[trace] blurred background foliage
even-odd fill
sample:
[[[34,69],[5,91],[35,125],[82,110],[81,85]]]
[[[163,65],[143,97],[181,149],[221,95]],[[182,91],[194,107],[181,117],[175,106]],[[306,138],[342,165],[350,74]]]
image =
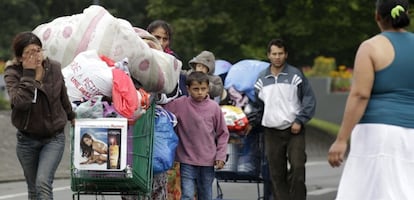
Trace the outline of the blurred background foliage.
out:
[[[1,33],[0,42],[0,60],[6,60],[11,58],[10,49],[11,40],[16,33],[21,31],[32,30],[38,25],[49,22],[58,17],[81,13],[84,9],[93,4],[98,4],[104,7],[114,16],[128,20],[134,26],[145,28],[154,19],[163,19],[169,22],[174,30],[172,48],[181,58],[186,69],[189,60],[203,50],[213,51],[218,59],[223,59],[233,63],[243,59],[253,59],[266,60],[266,47],[269,40],[273,38],[280,37],[286,40],[289,47],[289,63],[298,66],[312,66],[315,59],[319,56],[335,58],[335,65],[343,65],[352,68],[354,55],[361,41],[379,32],[374,20],[374,11],[375,1],[343,0],[258,0],[254,1],[246,0],[182,0],[178,1],[164,0],[132,0],[124,1],[102,0],[73,0],[69,1],[53,0],[9,0],[0,2]]]
[[[56,18],[82,13],[84,9],[94,4],[104,6],[113,16],[127,20],[134,26],[145,29],[150,22],[156,19],[162,19],[170,23],[173,28],[173,35],[172,48],[179,56],[183,62],[183,68],[188,68],[188,61],[205,49],[211,51],[216,55],[216,59],[226,60],[233,64],[244,59],[266,60],[266,49],[268,41],[273,38],[282,38],[287,42],[289,54],[288,62],[303,69],[306,76],[313,77],[331,77],[331,90],[340,92],[349,90],[351,83],[354,56],[359,45],[362,41],[380,32],[374,20],[375,1],[345,0],[228,0],[181,0],[177,1],[167,0],[132,0],[124,1],[102,0],[72,0],[68,1],[54,0],[1,0],[0,5],[0,68],[0,74],[3,73],[5,61],[12,58],[10,45],[13,37],[17,32],[32,30],[41,24],[49,22]],[[0,99],[0,110],[9,108],[9,104],[2,93]],[[407,30],[414,31],[413,24]],[[414,23],[414,14],[410,19]],[[410,0],[411,8],[414,0]]]

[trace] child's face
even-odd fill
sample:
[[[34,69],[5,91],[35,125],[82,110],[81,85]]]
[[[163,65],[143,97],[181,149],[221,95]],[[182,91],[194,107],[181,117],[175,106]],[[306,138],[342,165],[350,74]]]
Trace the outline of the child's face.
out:
[[[193,81],[189,87],[187,85],[187,89],[191,97],[196,101],[200,102],[204,100],[206,98],[209,91],[209,85],[205,82],[200,83],[196,81]]]
[[[207,74],[209,70],[209,68],[203,64],[199,63],[196,63],[195,67],[195,71],[199,71]]]

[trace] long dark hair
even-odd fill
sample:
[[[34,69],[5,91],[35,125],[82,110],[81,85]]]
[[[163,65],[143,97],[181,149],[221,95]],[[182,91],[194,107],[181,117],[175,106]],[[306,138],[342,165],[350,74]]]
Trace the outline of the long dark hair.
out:
[[[80,156],[85,157],[90,157],[92,155],[93,151],[92,145],[89,146],[84,143],[84,138],[87,138],[92,140],[93,142],[94,140],[94,138],[89,134],[88,133],[84,133],[82,137],[81,136],[80,145],[82,151],[82,155]]]

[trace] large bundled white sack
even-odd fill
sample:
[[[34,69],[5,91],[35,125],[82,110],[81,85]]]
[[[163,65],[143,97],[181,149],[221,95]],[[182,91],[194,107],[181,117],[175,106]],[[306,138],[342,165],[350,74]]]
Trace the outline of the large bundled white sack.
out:
[[[93,49],[97,50],[99,55],[104,55],[116,61],[128,58],[129,62],[128,66],[132,77],[138,80],[146,91],[153,92],[162,92],[169,93],[173,91],[178,81],[182,63],[173,56],[163,52],[150,48],[138,35],[130,23],[123,19],[113,17],[109,12],[102,7],[96,5],[92,5],[84,10],[83,13],[70,16],[59,17],[48,23],[42,24],[36,27],[33,31],[41,40],[48,56],[53,59],[59,61],[64,67],[73,61],[76,55],[84,51]]]
[[[112,69],[103,61],[101,59],[96,51],[97,50],[89,50],[81,53],[77,55],[73,61],[66,67],[62,69],[62,74],[63,74],[68,95],[71,102],[75,101],[79,101],[83,99],[89,99],[97,95],[102,95],[110,97],[112,96],[113,77],[112,73]]]

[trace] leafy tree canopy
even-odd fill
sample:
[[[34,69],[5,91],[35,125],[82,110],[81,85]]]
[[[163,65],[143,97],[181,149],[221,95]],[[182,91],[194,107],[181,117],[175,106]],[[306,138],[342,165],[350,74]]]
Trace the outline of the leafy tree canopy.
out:
[[[172,41],[172,47],[182,59],[185,68],[187,62],[203,50],[210,50],[216,55],[217,59],[223,59],[233,63],[243,59],[253,59],[266,60],[266,46],[270,39],[280,37],[287,41],[289,48],[289,62],[298,66],[311,65],[314,58],[320,55],[324,56],[335,57],[338,65],[352,66],[355,52],[362,40],[380,32],[374,20],[374,1],[345,0],[259,0],[255,1],[245,0],[206,0],[182,0],[178,1],[164,0],[132,0],[128,1],[94,0],[87,1],[83,0],[62,1],[58,0],[9,0],[0,2],[1,15],[0,61],[11,58],[10,44],[13,37],[16,33],[22,31],[33,30],[37,25],[48,22],[58,17],[80,13],[92,3],[99,4],[104,7],[114,16],[128,20],[134,26],[145,28],[152,20],[161,19],[168,21],[174,29],[174,41]],[[413,30],[411,26],[409,30]]]

